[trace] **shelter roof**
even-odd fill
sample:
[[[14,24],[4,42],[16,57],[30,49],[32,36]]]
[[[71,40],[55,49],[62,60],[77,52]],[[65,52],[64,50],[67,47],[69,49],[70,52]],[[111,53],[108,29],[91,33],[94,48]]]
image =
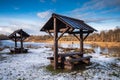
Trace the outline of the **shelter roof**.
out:
[[[70,29],[66,32],[70,33],[68,32],[73,32],[73,30],[77,29],[81,30],[90,31],[98,31],[87,24],[82,20],[77,19],[65,16],[53,13],[51,17],[42,28],[40,31],[44,31],[53,30],[54,29],[53,26],[54,22],[53,24],[53,20],[54,16],[57,20],[57,24],[56,24],[58,28],[58,32],[60,32],[60,29],[63,29],[69,27]]]
[[[15,38],[15,34],[19,34],[20,37],[16,37],[16,38],[20,38],[21,37],[26,38],[30,36],[30,35],[26,33],[26,32],[21,29],[19,29],[15,31],[8,36],[10,39]]]

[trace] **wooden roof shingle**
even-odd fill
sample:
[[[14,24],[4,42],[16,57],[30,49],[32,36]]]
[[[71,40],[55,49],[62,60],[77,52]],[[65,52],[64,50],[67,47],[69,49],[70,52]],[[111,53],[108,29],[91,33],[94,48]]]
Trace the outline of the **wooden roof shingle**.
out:
[[[57,20],[57,26],[59,29],[66,28],[66,25],[70,27],[70,28],[83,30],[92,31],[98,31],[87,24],[82,20],[77,19],[65,16],[64,16],[57,14],[53,13],[51,17],[47,22],[42,28],[40,31],[53,30],[53,18],[54,16]],[[68,30],[68,32],[69,32],[69,31]]]

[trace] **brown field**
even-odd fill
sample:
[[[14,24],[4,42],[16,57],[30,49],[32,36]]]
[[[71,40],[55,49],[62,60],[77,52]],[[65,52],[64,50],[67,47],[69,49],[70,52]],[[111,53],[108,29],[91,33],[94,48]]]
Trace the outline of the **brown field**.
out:
[[[115,47],[120,47],[120,42],[84,42],[87,44],[95,44],[101,47],[108,47],[106,48]]]
[[[85,42],[83,43],[89,44],[93,44],[97,45],[101,47],[105,47],[109,48],[112,47],[120,47],[120,42],[96,42],[90,41],[92,42]],[[65,44],[63,43],[68,44],[75,44],[73,43],[77,44],[80,44],[80,42],[78,41],[59,41],[59,44]],[[53,44],[53,41],[43,41],[44,43],[48,43]]]

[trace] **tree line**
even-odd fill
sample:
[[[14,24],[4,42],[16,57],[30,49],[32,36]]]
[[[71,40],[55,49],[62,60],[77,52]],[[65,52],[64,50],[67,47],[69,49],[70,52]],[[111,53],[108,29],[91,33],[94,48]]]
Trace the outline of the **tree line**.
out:
[[[8,36],[3,34],[0,34],[0,40],[8,40]]]
[[[90,41],[103,42],[120,42],[120,27],[116,27],[116,28],[112,30],[113,29],[109,30],[105,31],[105,30],[98,32],[93,33],[89,35],[86,39],[86,41]],[[43,35],[45,36],[30,36],[32,37],[28,38],[28,42],[29,40],[34,41],[39,41],[37,42],[44,41],[52,41],[53,39],[54,38],[48,35]],[[77,41],[79,40],[72,35],[66,35],[62,37],[61,36],[60,41]],[[80,36],[78,35],[77,35],[78,37]]]
[[[105,30],[98,32],[93,33],[89,35],[86,39],[86,41],[90,41],[105,42],[120,42],[120,27],[115,27],[117,28],[113,29],[105,31]],[[40,36],[41,35],[34,36],[36,35],[32,35],[25,41],[32,41],[39,42],[48,41],[52,41],[53,39],[54,38],[48,35]],[[72,35],[65,35],[59,39],[61,40],[59,41],[78,41],[77,38],[76,38]],[[5,35],[1,34],[0,36],[0,40],[8,39],[9,38]],[[78,37],[80,36],[78,35],[77,35]]]
[[[88,36],[89,37],[85,40],[88,41],[92,41],[105,42],[120,42],[120,27],[116,27],[116,28],[112,30],[113,29],[106,31],[105,30],[100,32],[101,33],[93,33],[92,35]]]

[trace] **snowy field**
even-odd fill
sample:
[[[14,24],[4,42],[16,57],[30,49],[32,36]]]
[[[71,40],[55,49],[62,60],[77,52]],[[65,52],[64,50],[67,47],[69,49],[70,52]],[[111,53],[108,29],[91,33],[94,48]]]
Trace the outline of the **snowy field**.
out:
[[[47,60],[47,57],[53,55],[53,52],[51,48],[52,45],[47,43],[43,43],[25,42],[25,46],[29,48],[29,53],[25,54],[8,54],[9,50],[8,48],[3,49],[5,50],[0,51],[0,80],[120,80],[120,58],[118,57],[106,57],[106,55],[102,55],[101,56],[99,47],[97,48],[95,48],[95,53],[89,54],[85,54],[85,56],[90,55],[94,58],[91,59],[92,64],[88,66],[86,66],[85,70],[72,71],[68,73],[64,73],[52,74],[50,71],[46,70],[46,66],[50,64],[49,60]],[[3,41],[1,47],[8,46],[13,47],[13,42],[9,41]],[[60,46],[65,47],[70,46],[67,44],[63,44]],[[79,47],[79,44],[75,44],[71,47]],[[85,46],[85,47],[90,48],[90,46],[86,45]]]

